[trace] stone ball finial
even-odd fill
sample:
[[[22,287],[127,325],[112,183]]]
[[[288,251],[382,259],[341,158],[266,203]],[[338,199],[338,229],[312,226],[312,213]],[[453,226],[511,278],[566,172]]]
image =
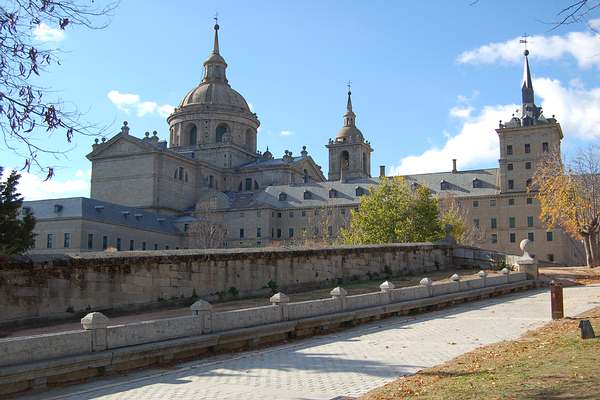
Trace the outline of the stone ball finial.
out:
[[[103,136],[101,140],[102,142],[103,144],[106,140],[105,136],[104,138]]]
[[[123,121],[123,125],[126,126],[128,125],[128,121]]]
[[[155,130],[151,133],[153,133],[153,136],[157,136],[157,131]]]
[[[302,146],[302,150],[305,151],[306,151],[306,146],[304,146],[306,145]]]
[[[529,50],[525,49],[527,50],[524,50],[524,55],[527,56],[530,54]]]
[[[95,144],[98,144],[99,143],[99,139],[97,138],[94,139]]]
[[[145,133],[145,137],[149,137],[149,133],[147,130]]]

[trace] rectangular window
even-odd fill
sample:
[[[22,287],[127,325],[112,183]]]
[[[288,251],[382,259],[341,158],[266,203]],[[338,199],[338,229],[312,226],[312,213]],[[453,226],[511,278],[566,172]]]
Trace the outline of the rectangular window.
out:
[[[473,225],[477,228],[481,227],[480,226],[480,221],[477,217],[476,219],[473,219]]]
[[[214,185],[214,176],[210,175],[209,178],[209,186],[211,189]]]
[[[47,234],[47,248],[49,249],[53,248],[54,236],[54,234]]]
[[[533,227],[534,223],[534,217],[532,216],[527,216],[527,226],[529,227]]]
[[[165,245],[165,250],[169,250],[170,246],[169,248],[169,245]]]
[[[245,190],[247,191],[251,191],[252,189],[252,179],[250,178],[246,178],[245,181]]]
[[[529,241],[533,242],[534,240],[534,233],[532,232],[528,232],[528,237]]]
[[[474,202],[473,200],[473,204],[472,202],[474,208],[478,208],[479,206],[479,201],[475,200]]]
[[[346,215],[346,210],[345,208],[341,208],[340,211],[341,215]]]
[[[333,214],[333,210],[331,208],[327,210],[327,215],[332,215]]]
[[[507,169],[508,171],[512,171],[514,168],[513,164],[512,163],[508,163],[507,165]]]
[[[121,249],[121,238],[117,238],[116,243],[117,252],[118,251],[122,250]]]
[[[532,163],[530,162],[526,162],[525,165],[525,169],[530,170],[532,167]]]
[[[511,145],[507,145],[506,150],[507,155],[512,155],[513,153],[513,146]]]
[[[257,227],[256,236],[257,238],[261,238],[262,236],[262,234],[261,227]]]
[[[531,151],[531,145],[529,144],[525,144],[524,146],[524,150],[526,154],[529,154]]]
[[[489,203],[490,205],[490,207],[496,207],[496,199],[490,199]]]
[[[497,234],[491,234],[491,242],[492,244],[496,244],[497,242]]]
[[[144,250],[144,252],[147,248],[147,244],[144,240],[144,242],[142,242],[142,250]]]
[[[189,224],[184,224],[184,232],[188,232],[189,230]]]
[[[280,212],[278,212],[277,215],[278,218],[281,218],[282,217],[282,213]]]
[[[242,227],[239,231],[239,236],[240,238],[244,238],[244,230]]]
[[[105,250],[108,248],[108,236],[103,236],[102,241],[102,249]]]
[[[94,235],[90,233],[87,237],[87,248],[91,250],[92,248],[93,250],[93,241]]]
[[[304,209],[301,213],[302,218],[303,217],[306,217],[306,212]]]
[[[292,218],[294,217],[294,212],[292,211],[289,212],[289,217]]]
[[[64,233],[63,247],[66,248],[70,248],[71,240],[71,234],[69,233]]]
[[[294,236],[294,230],[293,228],[289,228],[288,233],[288,237],[291,238]]]
[[[257,217],[261,217],[261,210],[257,210]]]
[[[333,236],[333,228],[332,226],[328,226],[328,234],[329,236]]]
[[[508,188],[509,190],[513,190],[514,188],[514,181],[512,180],[508,180]]]
[[[515,228],[516,224],[515,219],[515,217],[509,217],[509,228]]]
[[[281,238],[282,234],[282,232],[280,228],[278,228],[277,231],[277,238]]]
[[[508,205],[510,206],[514,206],[515,204],[515,199],[513,198],[509,198],[508,201]]]
[[[497,229],[497,219],[495,218],[491,218],[490,223],[490,225],[491,229]]]
[[[547,257],[548,261],[553,262],[554,262],[554,255],[552,254],[548,254]]]
[[[548,142],[543,142],[542,145],[542,151],[545,153],[549,152],[549,146]]]
[[[516,241],[516,234],[514,233],[510,233],[509,235],[509,239],[510,243],[515,243]]]
[[[319,209],[315,209],[314,211],[314,215],[317,216],[319,215],[320,211]]]
[[[547,233],[546,231],[546,240],[549,242],[553,241],[553,233],[552,231],[548,231]]]
[[[533,198],[529,197],[526,200],[526,204],[528,205],[532,205],[533,203]]]
[[[155,243],[154,246],[154,250],[158,250],[158,244]]]
[[[134,250],[134,240],[132,240],[134,239],[130,240],[129,245],[129,250],[132,251]]]
[[[274,236],[274,228],[272,228],[271,234],[271,238],[275,237]]]

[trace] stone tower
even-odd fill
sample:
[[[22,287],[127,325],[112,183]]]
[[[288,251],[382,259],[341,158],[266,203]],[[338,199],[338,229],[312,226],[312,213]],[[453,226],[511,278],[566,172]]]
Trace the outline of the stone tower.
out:
[[[344,115],[344,125],[337,134],[335,140],[330,139],[327,147],[329,151],[329,165],[328,180],[330,181],[343,180],[341,181],[364,179],[371,177],[370,168],[371,155],[372,149],[369,142],[365,140],[360,130],[356,127],[355,122],[356,116],[352,109],[351,92],[352,91],[348,90],[347,109]]]
[[[533,88],[530,68],[528,60],[529,51],[525,49],[524,67],[522,87],[522,106],[520,111],[521,117],[513,115],[510,121],[504,124],[500,121],[499,128],[495,130],[499,136],[500,150],[499,169],[500,167],[499,183],[501,192],[525,192],[530,184],[536,168],[536,163],[550,152],[560,154],[560,144],[563,136],[561,127],[555,118],[545,118],[542,112],[542,108],[535,105]]]
[[[219,25],[215,23],[213,51],[204,62],[204,74],[201,83],[186,95],[179,106],[167,119],[170,127],[170,147],[180,153],[193,153],[192,158],[200,158],[220,168],[231,168],[257,159],[256,147],[257,135],[257,130],[260,124],[256,115],[250,109],[243,96],[229,86],[226,74],[227,64],[220,54],[218,33]]]

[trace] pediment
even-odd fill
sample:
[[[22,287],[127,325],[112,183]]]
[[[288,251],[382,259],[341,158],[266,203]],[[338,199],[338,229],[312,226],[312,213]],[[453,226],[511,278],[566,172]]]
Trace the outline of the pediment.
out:
[[[118,157],[152,152],[157,150],[155,148],[139,139],[131,136],[118,134],[105,143],[100,143],[95,145],[93,151],[86,156],[89,159]]]

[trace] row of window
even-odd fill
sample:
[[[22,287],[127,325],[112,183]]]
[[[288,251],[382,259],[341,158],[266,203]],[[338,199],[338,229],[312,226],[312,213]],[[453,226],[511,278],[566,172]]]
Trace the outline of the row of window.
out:
[[[50,232],[46,237],[46,248],[51,249],[56,247],[56,234]],[[87,249],[93,251],[96,235],[90,232],[87,236]],[[71,248],[71,241],[72,237],[71,233],[63,233],[63,248]],[[109,246],[109,237],[106,235],[102,235],[102,250],[106,250]],[[121,238],[117,237],[114,244],[117,250],[119,251],[123,250],[123,242]],[[128,250],[136,250],[135,241],[130,238],[128,245]],[[148,250],[147,242],[142,240],[139,250]],[[154,251],[159,249],[159,245],[154,242],[153,247]],[[169,245],[165,245],[164,249],[169,249]]]
[[[497,199],[490,199],[489,202],[489,207],[496,207],[497,203]],[[480,201],[478,200],[473,200],[472,204],[473,208],[479,208],[480,206]],[[513,198],[509,198],[506,203],[510,206],[514,206],[515,204],[515,199]],[[532,197],[528,197],[527,199],[526,197],[526,204],[528,205],[532,205],[533,203],[533,199]]]
[[[552,242],[554,237],[554,236],[552,231],[547,231],[546,234],[546,241],[548,242]],[[516,243],[516,233],[510,231],[509,236],[509,242],[512,243]],[[494,233],[495,234],[491,234],[491,243],[495,244],[498,240],[498,235]],[[530,241],[533,242],[535,238],[535,236],[534,232],[528,232],[527,236]],[[553,261],[553,258],[552,260],[549,261]]]
[[[512,216],[508,218],[508,222],[509,228],[516,228],[516,218]],[[493,229],[497,229],[498,224],[497,222],[497,218],[493,217],[491,218],[490,219],[490,228]],[[527,227],[533,227],[534,225],[534,217],[532,216],[527,216],[526,219]],[[480,228],[480,220],[479,218],[475,218],[474,220],[473,218],[473,224],[478,228]]]
[[[301,210],[300,213],[301,216],[304,217],[308,216],[311,212],[310,210]],[[276,212],[272,211],[272,217],[282,218],[282,212]],[[345,208],[339,208],[339,213],[344,216],[347,215],[347,209]],[[327,210],[326,208],[326,214],[329,215],[333,215],[333,210],[332,208],[328,208]],[[289,210],[288,215],[290,218],[294,218],[296,214],[295,213],[294,211],[290,211]],[[320,214],[320,209],[315,209],[313,212],[315,216],[321,215]],[[240,213],[240,217],[244,217],[244,213]],[[260,218],[260,214],[256,214],[259,216]]]
[[[355,190],[355,195],[359,197],[368,194],[368,190],[365,188],[356,185]],[[313,199],[314,195],[311,191],[305,190],[303,193],[303,199]],[[334,189],[330,189],[328,192],[328,198],[336,198],[338,195],[338,191]],[[278,201],[287,201],[288,197],[287,193],[281,192],[278,196]]]
[[[532,163],[531,161],[527,161],[526,163],[525,161],[525,169],[527,170],[531,170],[532,168]],[[509,171],[513,171],[514,169],[514,164],[512,163],[508,163],[507,166],[507,170]]]
[[[548,142],[543,142],[542,145],[542,152],[546,153],[549,152],[549,146]],[[524,153],[527,154],[531,153],[531,144],[527,143],[525,144],[524,145]],[[507,155],[513,155],[513,145],[507,145],[506,147],[506,151]]]
[[[508,190],[514,190],[515,184],[514,186],[514,181],[513,179],[509,179],[508,182]],[[532,185],[532,178],[531,180],[530,178],[526,180],[525,186],[528,188]]]
[[[282,228],[272,228],[271,233],[271,237],[279,239],[282,238]],[[293,238],[295,234],[295,228],[288,228],[288,233],[287,238]],[[262,228],[257,226],[256,233],[256,238],[262,238]],[[244,240],[245,236],[245,229],[240,227],[239,234],[239,238]],[[333,235],[333,226],[328,226],[327,229],[329,237]],[[319,228],[314,226],[313,231],[313,236],[319,236]],[[307,228],[301,228],[302,237],[306,237],[308,231]]]

